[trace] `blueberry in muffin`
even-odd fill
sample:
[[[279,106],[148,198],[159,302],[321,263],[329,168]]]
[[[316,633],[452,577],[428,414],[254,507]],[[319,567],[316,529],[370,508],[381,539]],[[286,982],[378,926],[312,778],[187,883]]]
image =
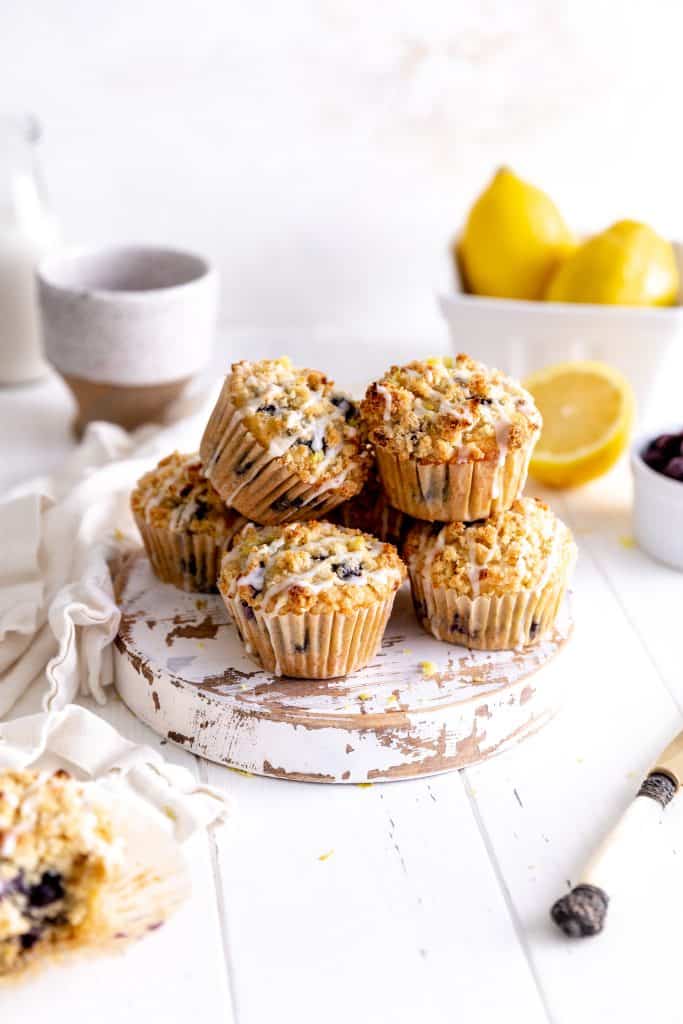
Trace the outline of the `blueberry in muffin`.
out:
[[[442,641],[485,650],[511,649],[537,643],[552,631],[576,558],[576,547],[569,529],[538,499],[520,498],[510,507],[485,520],[468,523],[418,523],[410,531],[404,547],[417,618],[426,630]]]
[[[324,521],[312,521],[282,525],[262,526],[246,525],[232,550],[224,555],[219,580],[219,590],[249,654],[275,675],[322,679],[346,675],[366,665],[378,650],[397,592],[407,573],[394,547],[368,535]]]
[[[334,388],[333,382],[317,370],[295,368],[287,357],[256,362],[243,361],[233,364],[202,437],[200,452],[206,474],[224,501],[248,518],[263,525],[324,517],[331,509],[360,491],[372,460],[357,407],[351,399]]]
[[[216,592],[216,582],[222,554],[246,521],[240,514],[227,507],[203,473],[201,462],[196,454],[180,454],[176,452],[161,460],[157,467],[143,476],[138,482],[131,495],[131,507],[153,570],[160,580],[173,584],[187,591]]]
[[[483,518],[510,506],[524,488],[531,452],[540,432],[542,420],[531,395],[512,379],[460,353],[455,358],[439,357],[393,367],[378,381],[370,385],[360,408],[375,450],[379,473],[391,505],[416,518],[431,521],[470,521]]]

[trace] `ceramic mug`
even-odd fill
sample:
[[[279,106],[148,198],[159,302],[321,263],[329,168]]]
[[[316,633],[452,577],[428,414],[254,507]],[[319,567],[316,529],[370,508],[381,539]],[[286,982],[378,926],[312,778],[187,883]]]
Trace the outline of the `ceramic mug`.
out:
[[[62,376],[76,398],[78,413],[75,428],[79,434],[92,419],[108,420],[129,429],[161,419],[171,403],[180,397],[192,379],[209,363],[215,330],[218,288],[217,273],[203,257],[184,251],[144,246],[129,246],[61,252],[43,261],[36,271],[46,357]]]

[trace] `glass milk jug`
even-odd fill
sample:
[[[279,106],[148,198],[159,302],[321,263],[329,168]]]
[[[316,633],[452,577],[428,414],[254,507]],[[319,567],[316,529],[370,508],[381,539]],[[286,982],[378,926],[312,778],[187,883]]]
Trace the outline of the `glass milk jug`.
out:
[[[35,266],[45,253],[55,245],[57,237],[56,225],[49,210],[38,163],[36,148],[40,133],[38,124],[33,117],[0,113],[0,384],[12,384],[30,381],[42,376],[47,369],[42,357],[39,318],[35,294],[34,273]]]

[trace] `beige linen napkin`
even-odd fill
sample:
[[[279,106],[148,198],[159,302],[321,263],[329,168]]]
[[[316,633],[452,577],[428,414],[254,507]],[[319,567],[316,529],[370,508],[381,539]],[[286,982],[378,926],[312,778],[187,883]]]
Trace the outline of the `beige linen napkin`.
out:
[[[90,424],[84,439],[57,474],[21,485],[0,503],[0,720],[36,679],[43,684],[43,706],[47,710],[64,708],[80,693],[90,695],[101,704],[113,676],[111,645],[118,629],[119,613],[114,601],[110,566],[126,548],[140,543],[129,509],[129,493],[139,476],[172,450],[195,451],[211,405],[203,402],[198,412],[166,427],[147,427],[130,434],[109,423]]]
[[[113,681],[112,645],[121,617],[114,599],[111,571],[121,554],[140,541],[129,510],[129,494],[137,478],[173,450],[196,451],[212,402],[206,399],[193,414],[165,427],[147,427],[130,434],[109,423],[91,424],[79,446],[57,474],[16,487],[0,505],[0,770],[11,767],[64,767],[80,777],[127,790],[173,821],[177,837],[182,839],[198,827],[224,818],[225,801],[221,793],[197,785],[191,773],[166,763],[157,751],[130,743],[96,715],[72,704],[80,693],[104,704],[107,688]],[[40,697],[43,713],[1,722],[29,689]]]
[[[64,769],[83,781],[96,781],[110,790],[129,799],[141,799],[178,841],[183,841],[198,828],[222,822],[228,815],[228,802],[223,792],[199,784],[188,770],[165,762],[156,750],[127,741],[109,724],[85,708],[72,705],[62,710],[24,716],[0,725],[0,770],[31,768],[50,770]]]

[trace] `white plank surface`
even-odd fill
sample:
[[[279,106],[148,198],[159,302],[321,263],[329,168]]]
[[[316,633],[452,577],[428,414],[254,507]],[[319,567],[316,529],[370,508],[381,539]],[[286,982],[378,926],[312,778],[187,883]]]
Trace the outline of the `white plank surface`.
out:
[[[581,551],[575,589],[576,634],[562,661],[571,695],[554,723],[516,749],[466,773],[368,788],[315,786],[248,777],[196,760],[168,744],[163,752],[237,797],[234,821],[214,837],[197,837],[188,850],[194,881],[193,899],[174,922],[120,957],[52,972],[2,997],[3,1018],[19,1024],[50,1018],[55,1024],[94,1019],[100,1024],[142,1024],[154,1020],[185,1021],[193,1015],[238,1024],[331,1022],[495,1021],[504,1016],[532,1022],[658,1021],[667,1024],[683,1019],[678,997],[679,910],[683,896],[683,804],[670,807],[648,863],[613,899],[605,934],[593,940],[573,944],[553,930],[548,907],[575,877],[599,836],[617,819],[661,745],[681,726],[683,683],[679,656],[683,577],[651,562],[629,543],[628,474],[624,465],[604,481],[567,496],[549,498],[576,531]],[[58,386],[48,383],[0,403],[0,433],[16,422],[30,424],[30,444],[17,447],[2,476],[3,484],[54,465],[67,445],[67,405]],[[102,712],[132,739],[160,742],[116,702]]]
[[[546,1020],[542,1005],[458,774],[422,781],[360,787],[332,787],[227,775],[223,768],[208,766],[208,781],[229,787],[246,811],[237,836],[218,835],[219,860],[235,974],[240,1023],[255,1024],[271,1018],[274,990],[284,1019],[313,1024],[323,1018],[331,1024],[351,1020],[413,1022],[422,1015],[435,1022],[496,1019],[511,997],[529,1022]],[[500,985],[488,984],[492,974],[499,977]]]

